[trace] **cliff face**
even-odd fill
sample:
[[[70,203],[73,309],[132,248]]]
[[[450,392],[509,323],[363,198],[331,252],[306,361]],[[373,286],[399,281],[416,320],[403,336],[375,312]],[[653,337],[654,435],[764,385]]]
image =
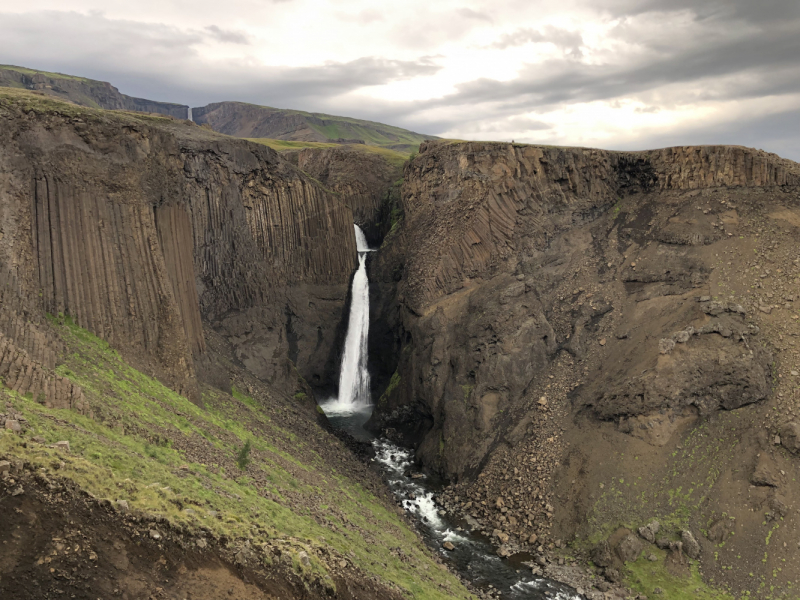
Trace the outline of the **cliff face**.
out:
[[[202,321],[208,322],[227,338],[236,357],[262,379],[284,385],[290,392],[297,384],[297,372],[287,358],[293,358],[301,376],[322,385],[337,331],[356,254],[351,209],[262,145],[228,139],[199,128],[159,119],[88,110],[10,91],[0,98],[0,116],[6,124],[0,133],[0,189],[4,219],[0,239],[0,269],[9,275],[3,278],[2,333],[45,369],[52,369],[56,361],[43,314],[66,315],[185,393],[196,397],[195,360],[204,365],[197,376],[209,377]],[[302,305],[302,318],[293,318],[292,305]]]
[[[283,157],[339,195],[352,210],[355,222],[363,229],[371,245],[377,245],[388,231],[387,225],[390,225],[392,205],[398,201],[396,184],[402,177],[402,164],[392,152],[388,157],[382,153],[367,149],[363,146],[343,146],[331,148],[307,148],[282,152]]]
[[[746,494],[757,456],[770,455],[770,470],[791,467],[764,442],[788,427],[800,404],[792,379],[800,360],[796,344],[784,341],[798,334],[797,287],[800,280],[796,242],[800,233],[800,166],[770,154],[740,147],[688,147],[638,153],[496,144],[430,142],[406,169],[402,200],[406,220],[375,258],[370,275],[376,286],[371,344],[380,397],[373,420],[375,427],[415,445],[418,457],[427,467],[459,484],[443,496],[449,508],[477,520],[482,531],[504,531],[524,547],[531,534],[548,541],[591,538],[657,516],[697,528],[725,512],[746,523],[746,535],[757,535],[757,524],[747,520],[754,503],[725,501],[733,492]],[[675,512],[674,489],[691,490],[680,517]],[[759,488],[759,502],[775,504],[775,488]],[[638,482],[636,490],[612,484],[615,477]],[[797,493],[796,484],[784,481],[779,496]],[[719,444],[710,445],[702,433],[707,426]],[[645,506],[633,496],[647,493]],[[736,551],[753,553],[745,542]]]
[[[133,97],[120,93],[118,89],[109,83],[84,78],[0,65],[0,87],[7,87],[34,90],[47,95],[83,106],[115,110],[123,110],[163,114],[179,119],[186,119],[188,115],[188,106]]]

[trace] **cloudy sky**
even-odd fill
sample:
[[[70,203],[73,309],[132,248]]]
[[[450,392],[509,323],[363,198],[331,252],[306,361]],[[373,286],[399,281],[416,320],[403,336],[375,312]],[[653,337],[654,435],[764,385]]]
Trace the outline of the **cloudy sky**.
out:
[[[355,0],[136,0],[0,0],[0,62],[108,80],[126,94],[199,106],[215,101],[235,100],[371,119],[446,137],[637,149],[683,144],[733,143],[757,147],[800,161],[800,0],[497,0],[406,0],[396,3]]]

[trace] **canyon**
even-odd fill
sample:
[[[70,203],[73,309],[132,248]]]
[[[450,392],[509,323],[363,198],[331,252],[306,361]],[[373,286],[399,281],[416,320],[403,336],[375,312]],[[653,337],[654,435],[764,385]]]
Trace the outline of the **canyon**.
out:
[[[108,574],[144,546],[123,577],[147,579],[151,594],[163,578],[145,564],[162,559],[174,595],[206,579],[246,597],[453,598],[484,594],[446,570],[446,552],[426,547],[375,471],[359,458],[362,446],[329,426],[317,404],[336,395],[355,274],[360,265],[352,224],[358,225],[375,251],[360,256],[369,279],[368,368],[374,408],[368,429],[413,451],[416,468],[444,484],[435,496],[440,512],[491,541],[500,556],[526,555],[533,572],[574,585],[586,597],[791,597],[798,581],[800,378],[800,165],[763,151],[733,146],[680,147],[638,152],[424,139],[407,161],[345,143],[274,150],[262,143],[232,137],[272,137],[276,130],[255,128],[251,108],[219,106],[190,120],[124,106],[85,107],[13,86],[0,90],[0,366],[5,429],[0,441],[3,489],[22,517],[5,531],[11,558],[0,564],[0,589],[28,598],[42,597],[13,580],[16,565],[29,561],[27,575],[58,589],[44,562],[54,536],[94,548]],[[116,586],[112,578],[70,584],[77,598]],[[59,570],[93,563],[56,549]],[[82,533],[64,519],[66,509],[81,515]],[[124,522],[124,533],[115,547],[108,532]],[[309,131],[283,139],[319,143]],[[117,457],[122,447],[136,459],[135,469]],[[210,488],[215,499],[191,503]],[[249,467],[245,440],[255,447]]]

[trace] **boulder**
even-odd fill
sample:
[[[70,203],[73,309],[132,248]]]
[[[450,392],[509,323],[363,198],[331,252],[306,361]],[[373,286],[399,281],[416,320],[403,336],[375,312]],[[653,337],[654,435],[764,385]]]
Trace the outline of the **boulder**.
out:
[[[650,543],[655,543],[656,539],[656,535],[660,529],[660,524],[657,520],[653,520],[647,525],[639,528],[638,532],[641,537]]]
[[[56,449],[61,450],[68,452],[70,452],[70,445],[69,441],[63,440],[55,443],[54,443],[52,447]]]
[[[591,558],[595,565],[605,568],[610,566],[613,562],[613,557],[609,543],[605,540],[596,545],[592,552]]]
[[[688,557],[694,559],[698,559],[700,556],[701,549],[699,544],[693,534],[688,529],[681,532],[681,541],[683,548],[683,550]]]
[[[451,551],[455,550],[455,546],[450,542],[449,541],[445,541],[442,545],[442,547],[446,550]]]
[[[498,529],[493,530],[493,537],[497,537],[501,544],[503,544],[507,543],[509,539],[509,534],[505,533]]]
[[[617,554],[623,562],[632,562],[637,560],[643,549],[644,545],[638,537],[631,533],[626,536],[619,544],[616,549]]]
[[[800,455],[800,423],[795,422],[791,422],[785,424],[781,429],[780,434],[781,444],[792,453]]]
[[[753,485],[760,486],[778,487],[780,481],[771,459],[763,452],[758,458],[752,475],[750,481]]]

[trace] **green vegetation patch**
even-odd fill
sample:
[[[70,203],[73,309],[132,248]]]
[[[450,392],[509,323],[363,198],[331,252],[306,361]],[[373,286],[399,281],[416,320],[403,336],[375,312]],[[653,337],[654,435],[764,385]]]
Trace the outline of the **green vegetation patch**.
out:
[[[645,595],[649,598],[656,597],[667,598],[671,600],[734,600],[733,596],[723,591],[710,587],[704,582],[696,564],[691,565],[684,577],[673,575],[666,569],[664,561],[666,551],[654,549],[653,553],[658,559],[657,563],[647,560],[644,553],[637,561],[626,565],[627,577],[628,582],[633,589]],[[660,588],[660,593],[656,592]]]
[[[70,410],[49,409],[28,398],[1,388],[0,397],[29,420],[24,436],[0,433],[0,456],[22,457],[36,468],[51,469],[62,460],[56,474],[69,478],[96,497],[128,502],[130,509],[167,519],[172,525],[202,534],[201,527],[220,539],[251,542],[252,547],[277,547],[295,557],[301,550],[308,552],[312,565],[302,570],[306,575],[324,577],[328,567],[322,555],[339,555],[412,598],[440,599],[469,596],[454,576],[439,567],[417,536],[402,523],[392,507],[382,502],[356,482],[341,475],[294,434],[274,424],[266,407],[234,388],[232,396],[209,388],[203,391],[203,408],[128,365],[112,347],[67,319],[52,319],[71,351],[66,361],[57,372],[82,386],[93,413],[93,418]],[[69,455],[46,446],[62,439],[70,442]],[[35,435],[45,439],[45,445],[30,441]]]
[[[10,65],[0,65],[0,70],[8,70],[18,72],[30,76],[40,74],[52,79],[61,79],[85,82],[86,83],[101,83],[101,82],[81,77],[58,73],[38,70]]]
[[[411,154],[395,150],[374,145],[358,144],[340,144],[328,142],[292,141],[267,138],[245,138],[250,141],[267,146],[279,152],[295,151],[307,148],[340,148],[345,147],[352,151],[365,152],[379,155],[383,157],[391,164],[400,168],[408,159]]]

